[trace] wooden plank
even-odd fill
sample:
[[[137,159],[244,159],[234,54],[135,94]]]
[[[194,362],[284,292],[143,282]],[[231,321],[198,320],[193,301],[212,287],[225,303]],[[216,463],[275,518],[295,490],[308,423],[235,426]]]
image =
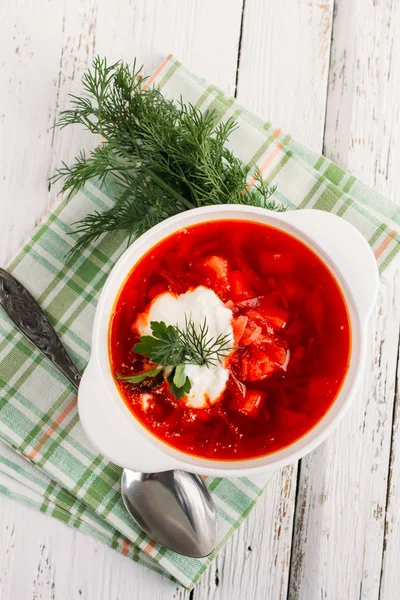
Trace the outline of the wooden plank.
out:
[[[398,304],[399,282],[398,277],[381,291],[376,318],[371,323],[371,353],[364,384],[350,413],[335,434],[322,446],[304,460],[301,466],[289,595],[290,599],[337,598],[379,598],[384,533],[388,467],[393,409],[395,372],[399,335],[400,309]],[[393,197],[399,181],[399,174],[393,167],[400,150],[399,142],[393,134],[398,126],[399,104],[399,82],[396,74],[399,68],[400,57],[396,33],[399,23],[399,7],[393,3],[366,3],[359,0],[350,3],[345,0],[336,0],[324,149],[328,156],[383,193]],[[393,565],[395,559],[393,554],[386,560]]]
[[[333,7],[333,0],[310,0],[306,2],[289,0],[245,0],[244,25],[238,82],[238,100],[248,108],[294,136],[298,140],[317,152],[321,152],[323,139]]]
[[[397,371],[395,391],[395,405],[389,467],[388,489],[384,530],[383,552],[381,572],[380,591],[380,599],[385,600],[397,600],[400,587],[400,572],[398,563],[399,551],[400,529],[399,509],[400,487],[400,365],[399,356],[397,356]],[[397,296],[397,302],[399,301],[400,295],[398,289]]]
[[[400,370],[399,355],[397,355],[397,373],[395,387],[394,411],[390,458],[389,463],[389,474],[384,531],[383,550],[380,586],[380,599],[385,600],[396,600],[400,586],[400,572],[398,566],[398,555],[400,535],[400,521],[398,517],[398,510],[400,495],[400,464],[399,460],[400,454],[400,396]],[[398,64],[400,52],[400,42],[396,33],[400,25],[400,13],[399,6],[395,4],[387,16],[386,22],[389,47],[389,60],[385,67],[385,73],[388,85],[392,90],[393,97],[398,97],[400,86],[398,75]],[[397,137],[393,135],[399,123],[399,110],[398,103],[390,104],[391,97],[385,103],[385,115],[388,120],[384,125],[385,129],[385,134],[390,136],[390,143],[387,147],[386,162],[378,166],[378,176],[393,178],[395,161],[399,154]],[[392,56],[397,57],[397,64],[392,66]],[[397,287],[397,303],[400,296],[400,291]],[[397,190],[393,186],[393,197]]]
[[[293,132],[299,140],[321,152],[322,147],[328,68],[332,2],[323,5],[319,2],[246,0],[245,5],[238,77],[237,98],[245,106],[289,132]],[[218,560],[195,589],[194,598],[227,599],[286,599],[290,558],[297,465],[284,469],[275,475],[252,513],[228,545]],[[296,52],[296,48],[301,48],[301,52]]]
[[[1,166],[0,189],[0,203],[2,231],[0,238],[0,264],[9,259],[31,231],[37,221],[49,206],[48,182],[50,157],[52,153],[52,133],[49,128],[54,122],[55,99],[57,94],[57,74],[60,58],[63,17],[59,3],[48,4],[45,10],[39,10],[35,7],[12,3],[7,6],[2,3],[0,11],[1,46],[0,73],[2,84],[2,91],[0,95],[0,162]]]

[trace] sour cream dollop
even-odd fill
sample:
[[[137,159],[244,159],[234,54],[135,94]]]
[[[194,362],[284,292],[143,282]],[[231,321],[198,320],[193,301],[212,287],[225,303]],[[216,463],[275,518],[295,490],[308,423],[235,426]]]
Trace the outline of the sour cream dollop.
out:
[[[137,320],[136,327],[140,335],[151,335],[150,322],[155,321],[162,321],[169,325],[177,325],[182,330],[185,326],[185,317],[191,319],[197,332],[206,320],[208,328],[208,337],[216,338],[220,335],[227,336],[227,344],[233,346],[232,311],[224,305],[214,291],[203,286],[199,287],[180,295],[167,292],[160,294],[153,300],[147,313],[142,313]],[[194,365],[190,364],[185,366],[185,373],[191,382],[191,390],[183,399],[187,406],[200,409],[216,402],[225,389],[229,374],[223,360],[214,365]]]

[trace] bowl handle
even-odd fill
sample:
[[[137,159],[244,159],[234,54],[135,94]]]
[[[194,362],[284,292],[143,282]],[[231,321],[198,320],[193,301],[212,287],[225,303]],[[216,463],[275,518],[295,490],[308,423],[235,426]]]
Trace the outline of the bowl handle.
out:
[[[345,280],[354,299],[355,305],[360,317],[360,322],[365,322],[369,317],[376,301],[379,287],[379,275],[376,260],[372,250],[367,241],[355,227],[340,217],[322,210],[310,209],[303,209],[282,214],[281,219],[297,228],[313,241],[317,243],[321,248],[332,260]]]
[[[140,430],[140,424],[133,423],[137,429],[136,433],[132,426],[133,417],[125,405],[116,407],[110,405],[114,400],[103,383],[91,359],[82,377],[78,392],[78,409],[81,423],[84,431],[92,445],[108,459],[119,466],[135,471],[150,473],[166,471],[182,466],[165,452],[157,448],[157,444],[149,440]]]

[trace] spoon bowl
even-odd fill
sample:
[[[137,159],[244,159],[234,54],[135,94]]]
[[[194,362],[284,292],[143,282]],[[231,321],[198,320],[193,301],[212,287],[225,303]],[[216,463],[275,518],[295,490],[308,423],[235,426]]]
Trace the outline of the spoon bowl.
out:
[[[195,558],[205,557],[215,549],[217,532],[215,507],[210,493],[203,480],[199,476],[180,470],[149,474],[135,472],[125,469],[121,481],[121,492],[125,506],[141,528],[153,539],[157,540],[161,544],[178,553]]]

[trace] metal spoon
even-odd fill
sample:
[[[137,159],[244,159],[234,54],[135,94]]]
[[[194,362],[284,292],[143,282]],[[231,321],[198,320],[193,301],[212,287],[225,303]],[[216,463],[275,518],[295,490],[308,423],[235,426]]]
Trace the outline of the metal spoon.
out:
[[[178,470],[158,473],[139,473],[124,469],[121,481],[121,492],[126,509],[144,531],[154,540],[174,551],[192,557],[203,557],[208,555],[215,549],[217,532],[216,512],[212,498],[204,482],[200,476]],[[14,324],[70,382],[77,391],[81,376],[51,324],[37,302],[23,285],[7,272],[0,268],[0,305]]]

